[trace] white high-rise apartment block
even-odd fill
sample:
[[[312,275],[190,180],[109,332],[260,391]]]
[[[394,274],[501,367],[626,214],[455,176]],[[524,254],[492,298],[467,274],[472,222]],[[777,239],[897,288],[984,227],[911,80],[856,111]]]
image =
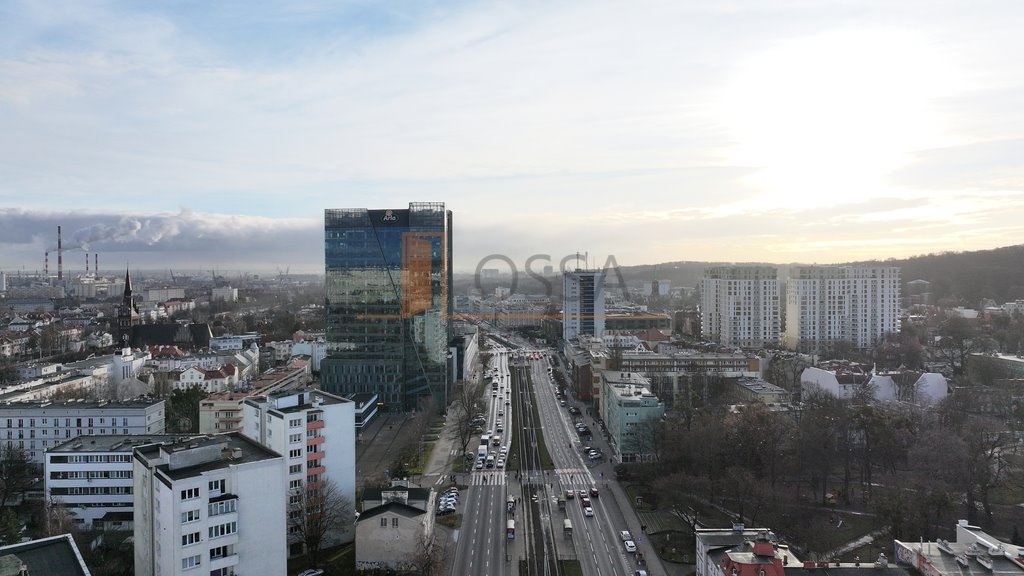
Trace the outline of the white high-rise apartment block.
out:
[[[283,574],[287,573],[286,505],[281,493],[286,474],[285,458],[238,433],[193,438],[177,443],[152,444],[135,448],[133,453],[134,521],[134,573],[141,576],[201,575],[228,576],[236,574]]]
[[[780,338],[780,313],[779,284],[776,268],[763,266],[724,266],[706,269],[702,284],[702,338],[714,340],[723,344],[745,348],[755,348],[778,345]]]
[[[788,348],[802,352],[818,353],[826,350],[837,341],[845,341],[860,349],[869,348],[881,342],[887,334],[899,332],[900,269],[896,267],[851,266],[847,267],[800,266],[791,268],[787,286],[787,302],[785,344]]]
[[[248,397],[243,402],[243,433],[263,445],[285,456],[287,473],[287,490],[280,490],[278,499],[299,502],[295,495],[296,490],[315,490],[323,481],[330,480],[336,484],[338,492],[354,504],[355,498],[355,402],[310,387]],[[327,534],[323,547],[352,541],[355,537],[354,526],[347,526],[343,532]],[[294,555],[303,553],[303,543],[297,533],[289,536],[289,554]]]
[[[584,336],[603,337],[605,328],[605,305],[604,272],[600,270],[580,270],[566,271],[563,280],[563,340],[569,340]]]

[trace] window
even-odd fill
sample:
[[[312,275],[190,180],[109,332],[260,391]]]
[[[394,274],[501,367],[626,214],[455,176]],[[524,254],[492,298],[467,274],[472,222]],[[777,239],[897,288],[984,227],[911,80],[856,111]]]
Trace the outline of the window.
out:
[[[197,521],[200,519],[200,512],[197,508],[197,510],[192,510],[181,513],[181,523],[187,523]]]
[[[302,435],[300,434],[293,434],[289,435],[289,443],[297,443],[301,441],[302,439]]]
[[[209,491],[215,495],[219,495],[225,491],[225,479],[220,479],[208,482],[208,487]]]
[[[186,558],[182,558],[182,570],[186,570],[197,567],[201,564],[201,555],[194,555]]]
[[[291,480],[289,483],[289,487],[290,489],[294,489],[301,488],[302,484],[302,480],[301,479],[297,479],[295,480]]]
[[[182,546],[186,546],[198,543],[200,542],[200,532],[192,532],[194,533],[182,534]]]
[[[200,490],[197,486],[197,488],[192,488],[181,491],[181,500],[187,500],[192,499],[199,498],[200,494]]]
[[[210,527],[209,530],[209,538],[215,538],[236,533],[237,531],[237,523],[234,521]]]
[[[235,512],[237,508],[237,499],[231,499],[218,502],[210,503],[208,507],[208,516],[215,516]]]
[[[386,527],[387,525],[387,519],[386,517],[382,517],[380,520],[381,527]]]
[[[289,474],[294,474],[302,472],[302,468],[301,464],[295,464],[297,465],[293,465],[289,466]]]
[[[225,557],[233,554],[233,546],[229,545],[217,547],[210,549],[210,556],[211,560]]]
[[[301,448],[297,449],[293,449],[289,451],[289,457],[292,458],[297,458],[301,456],[302,452]]]
[[[392,527],[398,527],[398,517],[394,517],[390,520],[392,520]]]
[[[289,420],[289,427],[293,428],[301,426],[302,422],[301,418],[299,419],[293,419]]]

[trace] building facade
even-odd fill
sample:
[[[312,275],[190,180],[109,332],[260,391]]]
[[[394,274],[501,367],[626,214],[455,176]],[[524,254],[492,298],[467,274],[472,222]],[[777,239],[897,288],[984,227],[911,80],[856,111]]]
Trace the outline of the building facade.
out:
[[[351,503],[355,502],[355,404],[349,400],[311,388],[305,388],[249,397],[243,402],[243,434],[286,457],[288,492],[278,497],[291,500],[299,490],[315,490],[327,479],[335,483],[339,493]],[[352,541],[354,537],[354,526],[344,531],[329,534],[323,547]],[[295,555],[304,553],[302,540],[297,534],[289,539],[289,554]]]
[[[745,348],[759,348],[778,345],[780,339],[780,312],[779,285],[776,268],[761,266],[724,266],[706,269],[702,282],[701,333],[703,338],[727,345]]]
[[[188,439],[177,443],[156,443],[134,448],[133,452],[134,562],[135,574],[142,576],[165,576],[190,573],[214,576],[228,576],[236,574],[283,574],[287,573],[286,526],[286,503],[282,495],[286,471],[285,458],[240,434],[233,433]]]
[[[602,337],[605,329],[605,304],[604,273],[600,270],[582,270],[566,271],[563,277],[563,340],[571,340],[583,336]]]
[[[78,528],[88,530],[132,530],[133,498],[133,478],[132,453],[135,447],[156,442],[173,441],[173,436],[154,435],[127,437],[119,435],[104,435],[73,438],[47,450],[45,454],[44,478],[47,501],[64,506]]]
[[[165,430],[165,405],[163,399],[139,399],[137,400],[89,402],[85,401],[71,401],[61,402],[39,401],[15,402],[0,404],[0,442],[10,447],[23,449],[34,464],[43,465],[45,461],[44,451],[73,438],[97,435],[120,435],[127,436],[163,434]]]
[[[897,333],[900,327],[900,269],[896,267],[856,267],[798,266],[790,269],[787,286],[785,347],[804,353],[822,353],[839,341],[847,342],[860,349],[870,348],[882,342],[886,335]]]
[[[442,203],[411,203],[408,209],[363,209],[327,210],[325,214],[326,322],[327,357],[320,363],[324,390],[338,394],[377,392],[387,409],[404,410],[417,408],[425,397],[432,397],[438,409],[446,405],[449,388],[447,361],[452,303],[452,216]]]
[[[650,390],[649,380],[640,374],[613,370],[601,371],[602,393],[601,415],[610,436],[612,448],[620,462],[649,461],[654,458],[655,439],[656,435],[653,427],[660,425],[660,421],[664,414],[664,404]]]

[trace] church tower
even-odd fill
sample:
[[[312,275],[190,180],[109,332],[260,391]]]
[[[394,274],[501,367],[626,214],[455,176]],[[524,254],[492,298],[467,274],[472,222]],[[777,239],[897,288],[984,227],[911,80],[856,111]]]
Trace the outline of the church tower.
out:
[[[126,347],[130,345],[131,336],[133,327],[141,324],[141,318],[137,308],[133,300],[130,275],[126,267],[125,284],[122,302],[117,310],[117,328],[116,341],[119,346]]]

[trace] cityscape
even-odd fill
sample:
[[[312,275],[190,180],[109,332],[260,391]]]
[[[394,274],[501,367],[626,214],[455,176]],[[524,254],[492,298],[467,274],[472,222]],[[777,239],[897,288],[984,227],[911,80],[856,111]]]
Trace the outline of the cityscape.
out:
[[[1010,3],[766,2],[338,3],[13,2],[0,9],[0,426],[0,576],[386,576],[1024,576],[1024,194],[1019,189],[1020,113],[1023,8]]]

